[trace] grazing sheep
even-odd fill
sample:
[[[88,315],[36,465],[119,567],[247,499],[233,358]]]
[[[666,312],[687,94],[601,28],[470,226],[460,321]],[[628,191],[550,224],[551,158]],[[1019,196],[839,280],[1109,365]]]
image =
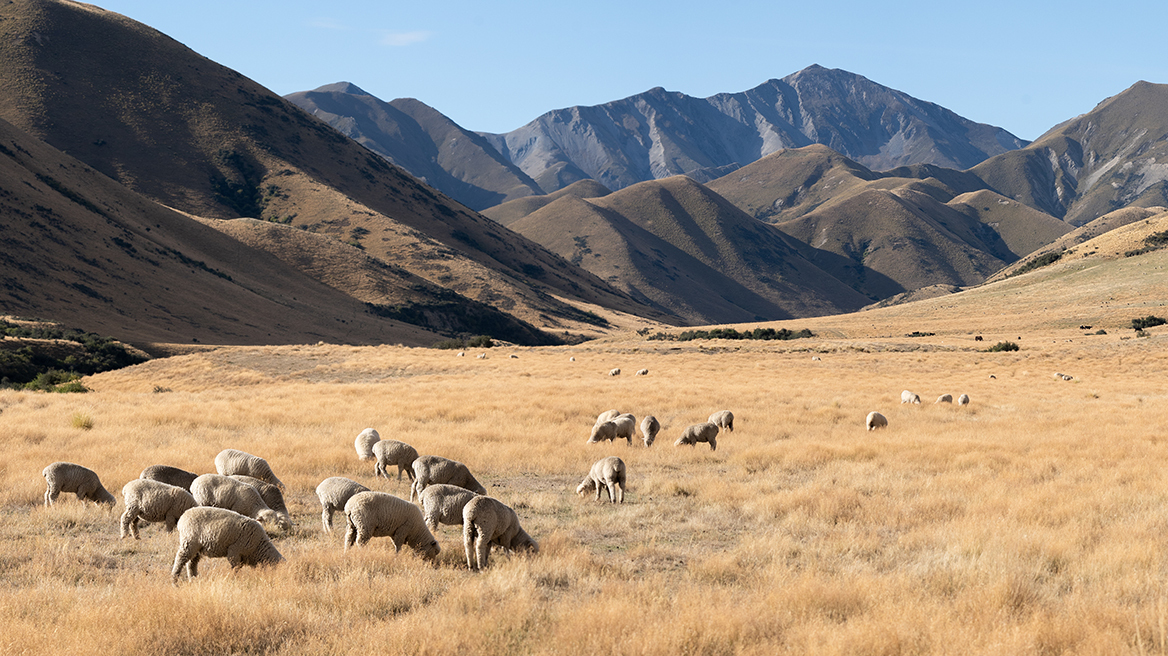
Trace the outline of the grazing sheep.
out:
[[[275,476],[267,461],[260,457],[249,454],[245,452],[233,449],[225,449],[218,454],[215,459],[216,471],[223,476],[238,474],[250,476],[278,486],[283,489],[285,485]]]
[[[284,530],[291,530],[291,525],[289,521],[266,504],[260,493],[255,487],[226,476],[215,474],[205,474],[198,477],[192,484],[191,493],[200,506],[211,506],[231,510],[261,522],[269,522]]]
[[[488,567],[490,547],[494,545],[502,547],[506,552],[517,551],[525,551],[538,552],[538,545],[520,525],[518,517],[514,510],[496,499],[486,496],[475,496],[463,508],[463,538],[468,567],[473,571]]]
[[[588,475],[575,490],[578,495],[583,496],[589,492],[595,491],[596,500],[599,501],[602,487],[606,489],[611,503],[618,502],[617,490],[619,490],[619,502],[623,503],[625,494],[626,480],[626,465],[620,458],[612,456],[601,459],[594,463]]]
[[[866,427],[869,432],[878,428],[884,428],[888,426],[888,420],[883,414],[873,411],[868,414],[866,420]]]
[[[617,437],[617,424],[613,421],[605,421],[594,426],[591,432],[590,437],[586,443],[590,444],[598,443],[606,440],[611,441]]]
[[[821,361],[821,357],[819,356],[812,356],[811,360],[814,361]]]
[[[614,368],[609,371],[608,375],[613,376],[619,376],[621,372],[622,371],[618,368]]]
[[[620,410],[612,409],[599,414],[594,424],[594,426],[616,418],[621,415]]]
[[[572,355],[569,359],[570,362],[575,362],[575,357],[573,356]]]
[[[354,446],[359,460],[366,461],[375,459],[373,448],[381,439],[377,430],[373,428],[366,428],[358,434],[354,442]]]
[[[661,428],[660,424],[654,416],[648,415],[642,419],[640,427],[644,444],[647,447],[651,446]]]
[[[970,404],[970,397],[966,394],[961,394],[956,401],[959,406],[964,406]]]
[[[631,446],[633,439],[636,435],[636,418],[631,414],[625,413],[610,421],[615,427],[615,434],[614,439],[624,437],[627,441],[629,446]]]
[[[438,456],[429,455],[417,457],[412,466],[414,474],[414,484],[411,488],[410,502],[414,500],[416,494],[419,498],[421,494],[429,485],[441,483],[454,485],[474,492],[478,494],[486,494],[486,490],[475,478],[463,463]]]
[[[518,359],[518,355],[514,354],[509,354],[509,358],[512,359]]]
[[[255,520],[225,509],[213,507],[197,507],[184,512],[177,522],[179,544],[172,570],[172,581],[177,584],[181,571],[186,568],[188,579],[196,577],[198,564],[202,557],[215,558],[227,558],[232,569],[245,565],[253,567],[284,562],[284,558],[274,546],[261,525]]]
[[[344,477],[330,477],[321,482],[315,490],[322,507],[322,521],[324,533],[332,533],[332,518],[335,511],[343,511],[346,503],[352,496],[361,492],[369,491],[368,487]]]
[[[438,543],[424,522],[421,511],[417,506],[388,493],[373,491],[357,493],[346,502],[344,510],[347,520],[345,543],[346,552],[353,545],[364,546],[372,537],[390,537],[399,552],[403,544],[409,546],[426,560],[433,560],[440,551]]]
[[[81,465],[67,462],[54,462],[43,469],[42,474],[46,481],[47,487],[44,497],[45,506],[52,506],[62,492],[75,493],[78,499],[91,501],[97,504],[116,505],[116,498],[104,488],[96,472]]]
[[[649,372],[647,368],[644,368],[639,370],[634,374],[637,376],[647,376]]]
[[[486,353],[481,353],[475,357],[478,359],[486,359]]]
[[[939,396],[935,402],[935,404],[944,403],[953,403],[953,398],[951,394],[946,393]]]
[[[674,446],[688,445],[693,446],[700,442],[709,442],[712,451],[716,449],[716,437],[719,431],[718,425],[708,422],[707,423],[697,424],[689,426],[684,430],[681,436],[674,444]]]
[[[375,475],[388,479],[388,467],[395,465],[398,467],[398,479],[400,482],[403,472],[407,474],[410,480],[414,481],[414,473],[412,469],[412,464],[418,456],[417,450],[411,445],[395,440],[384,440],[374,445],[373,452],[376,460],[375,469]]]
[[[921,403],[919,395],[916,394],[908,390],[903,390],[901,397],[901,403],[904,404],[906,403],[917,404],[919,405]]]
[[[251,486],[259,492],[262,499],[266,505],[284,518],[290,527],[292,524],[290,514],[287,509],[282,492],[278,487],[274,485],[250,476],[238,475],[232,475],[229,478]]]
[[[733,432],[734,430],[733,426],[734,416],[732,412],[728,410],[724,410],[713,413],[708,419],[708,422],[716,425],[721,429]]]
[[[465,356],[465,352],[463,351],[461,351],[456,354],[456,357],[463,357]]]
[[[198,505],[191,493],[184,488],[150,479],[139,478],[131,480],[123,486],[122,491],[125,509],[120,521],[120,537],[124,538],[131,534],[134,539],[140,539],[138,525],[138,520],[165,523],[166,532],[172,532],[182,514]]]
[[[424,520],[427,526],[432,532],[437,531],[438,524],[455,525],[461,526],[463,509],[467,502],[477,494],[457,486],[445,484],[436,484],[427,487],[421,495],[419,500],[422,506]]]
[[[191,484],[198,475],[194,473],[175,467],[164,465],[153,465],[146,468],[140,473],[139,478],[152,480],[180,487],[189,492]]]

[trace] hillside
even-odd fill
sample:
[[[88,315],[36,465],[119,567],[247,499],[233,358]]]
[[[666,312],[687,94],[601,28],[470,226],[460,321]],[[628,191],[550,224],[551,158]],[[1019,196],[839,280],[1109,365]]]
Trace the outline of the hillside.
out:
[[[550,194],[524,197],[512,200],[482,211],[483,215],[509,228],[512,223],[553,202],[564,196],[571,196],[583,199],[597,198],[607,195],[612,192],[594,180],[589,179],[579,181]]]
[[[203,57],[152,29],[96,7],[57,0],[32,0],[0,7],[0,116],[139,193],[191,214],[217,219],[248,217],[283,223],[361,245],[367,254],[431,282],[546,329],[575,330],[595,328],[596,318],[572,305],[581,302],[652,317],[655,313],[558,257],[426,187],[407,174],[261,86]]]

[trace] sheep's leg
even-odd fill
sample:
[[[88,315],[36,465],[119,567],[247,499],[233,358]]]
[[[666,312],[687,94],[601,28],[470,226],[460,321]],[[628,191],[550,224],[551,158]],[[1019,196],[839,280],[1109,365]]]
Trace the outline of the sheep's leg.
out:
[[[346,551],[356,543],[358,535],[357,527],[349,520],[347,524],[344,546]]]
[[[479,534],[475,542],[475,552],[477,563],[477,568],[481,570],[486,568],[489,564],[490,543],[484,532],[480,530]]]
[[[198,565],[202,556],[201,550],[194,553],[193,555],[187,563],[186,567],[189,580],[198,576]]]
[[[716,449],[716,438],[711,438],[709,441],[711,451],[715,451]]]
[[[187,568],[188,574],[188,579],[192,576],[188,566],[192,559],[191,550],[191,545],[186,542],[180,542],[172,569],[172,582],[177,583],[179,577],[184,568]]]
[[[332,527],[332,523],[333,509],[329,506],[323,506],[322,515],[322,523],[324,532],[331,533]]]
[[[625,495],[624,484],[622,481],[617,481],[615,484],[619,492],[619,502],[623,504]]]
[[[464,545],[464,550],[466,557],[468,569],[472,571],[476,570],[476,566],[474,558],[474,543],[476,535],[476,530],[472,522],[466,522],[464,525],[463,537]]]
[[[132,535],[135,539],[140,539],[137,526],[138,510],[136,506],[130,505],[125,510],[121,518],[120,533],[120,537],[124,539],[128,534]]]
[[[609,497],[610,503],[615,503],[617,498],[616,499],[616,494],[614,484],[611,480],[606,481],[606,489]]]
[[[601,487],[600,483],[594,480],[593,484],[595,488],[595,500],[600,502],[601,492]]]

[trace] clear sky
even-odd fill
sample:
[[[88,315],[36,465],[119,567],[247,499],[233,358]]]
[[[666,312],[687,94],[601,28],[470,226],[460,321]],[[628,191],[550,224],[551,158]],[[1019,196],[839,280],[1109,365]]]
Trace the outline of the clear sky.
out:
[[[803,2],[761,1],[725,2],[610,0],[579,2],[512,0],[393,1],[203,0],[173,3],[165,0],[96,0],[95,4],[150,25],[218,63],[229,66],[281,95],[348,80],[381,99],[416,97],[472,131],[508,132],[553,109],[614,101],[658,86],[698,97],[745,90],[813,64],[850,71],[923,100],[937,103],[971,120],[999,126],[1030,140],[1141,80],[1168,84],[1168,59],[1162,44],[1168,4],[1162,0],[1133,0],[1123,3],[982,0],[974,3],[934,0]]]

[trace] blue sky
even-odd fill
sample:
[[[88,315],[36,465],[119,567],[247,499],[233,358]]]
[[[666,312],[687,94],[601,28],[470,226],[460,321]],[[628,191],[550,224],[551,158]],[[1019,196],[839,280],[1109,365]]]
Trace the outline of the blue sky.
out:
[[[1168,84],[1168,58],[1161,47],[1163,26],[1168,23],[1168,2],[1136,0],[1108,9],[1100,2],[987,1],[964,3],[910,0],[892,3],[840,1],[832,3],[647,1],[629,0],[574,3],[523,0],[438,2],[215,0],[175,3],[152,0],[98,0],[95,4],[152,26],[207,57],[236,70],[281,95],[346,80],[385,100],[413,96],[470,130],[508,132],[552,109],[609,102],[659,86],[698,97],[745,90],[813,64],[843,69],[949,109],[969,119],[999,126],[1029,140],[1061,122],[1082,113],[1140,80]]]

